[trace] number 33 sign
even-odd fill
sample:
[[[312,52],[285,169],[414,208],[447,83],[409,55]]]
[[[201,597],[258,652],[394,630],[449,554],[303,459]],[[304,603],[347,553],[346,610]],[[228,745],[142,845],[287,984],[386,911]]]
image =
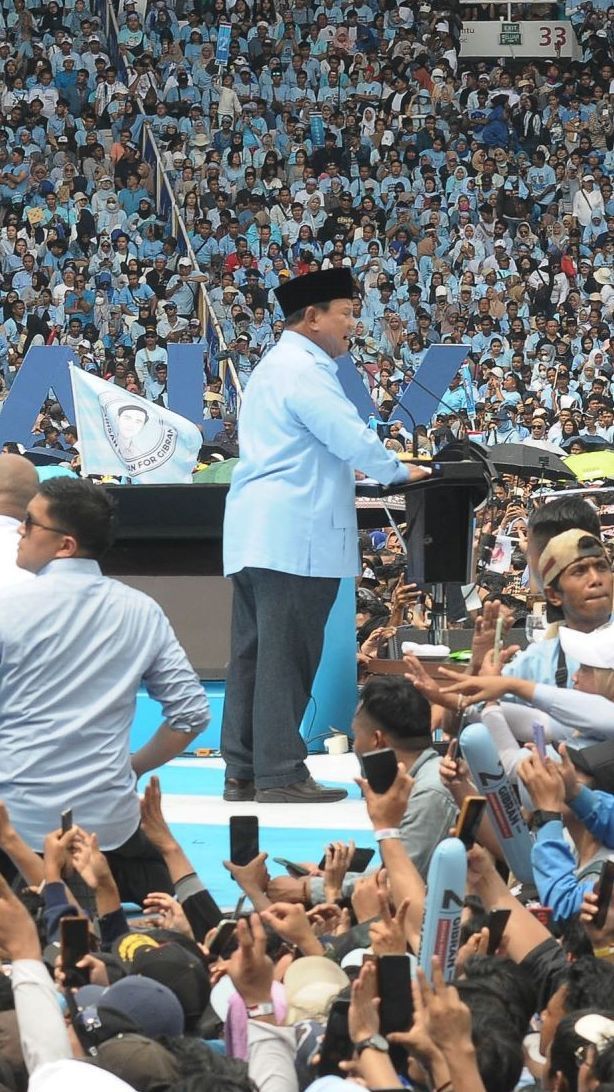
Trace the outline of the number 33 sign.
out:
[[[555,52],[561,51],[565,48],[568,38],[568,28],[559,24],[539,25],[539,44],[541,48],[546,48],[553,47]]]
[[[551,22],[523,21],[512,24],[502,24],[499,20],[485,21],[467,21],[463,23],[461,34],[461,57],[467,56],[489,58],[503,57],[518,58],[537,58],[545,60],[556,60],[560,58],[573,58],[580,55],[577,41],[570,22],[562,21]],[[514,34],[506,32],[513,27]]]

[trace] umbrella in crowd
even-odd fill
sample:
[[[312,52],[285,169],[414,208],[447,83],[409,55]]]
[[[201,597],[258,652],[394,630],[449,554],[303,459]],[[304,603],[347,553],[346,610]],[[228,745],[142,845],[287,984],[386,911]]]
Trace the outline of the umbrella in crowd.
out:
[[[592,452],[566,457],[564,462],[578,480],[586,481],[610,479],[614,480],[614,451],[610,450]]]
[[[573,436],[562,442],[561,447],[567,455],[571,454],[571,449],[574,444],[580,442],[587,452],[591,453],[606,450],[611,446],[605,437],[584,434],[580,436]]]
[[[543,451],[521,444],[500,444],[492,447],[489,452],[491,460],[499,472],[513,473],[520,478],[546,478],[550,480],[573,480],[575,475],[561,458],[549,451]]]

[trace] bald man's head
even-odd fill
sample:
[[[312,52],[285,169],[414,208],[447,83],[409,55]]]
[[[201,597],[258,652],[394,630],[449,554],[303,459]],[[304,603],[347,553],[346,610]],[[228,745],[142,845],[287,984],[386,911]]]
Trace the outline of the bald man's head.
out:
[[[0,459],[0,514],[22,520],[25,515],[27,505],[39,488],[39,480],[34,466],[25,457],[15,454],[1,454]]]

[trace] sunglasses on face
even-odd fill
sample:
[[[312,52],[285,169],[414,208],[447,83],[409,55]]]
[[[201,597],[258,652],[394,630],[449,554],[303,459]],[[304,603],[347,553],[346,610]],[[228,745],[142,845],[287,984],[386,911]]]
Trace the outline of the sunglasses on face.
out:
[[[27,511],[23,521],[23,525],[26,532],[27,533],[35,526],[53,533],[64,535],[71,533],[64,529],[53,527],[49,525],[46,525],[34,519],[30,513]]]

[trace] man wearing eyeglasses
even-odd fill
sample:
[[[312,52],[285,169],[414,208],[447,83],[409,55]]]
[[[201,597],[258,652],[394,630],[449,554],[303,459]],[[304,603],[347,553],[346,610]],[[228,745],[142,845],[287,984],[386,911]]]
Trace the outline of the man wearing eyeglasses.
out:
[[[42,852],[45,834],[58,828],[61,811],[71,807],[75,823],[96,834],[114,874],[122,898],[141,903],[148,892],[174,890],[163,859],[141,830],[136,778],[177,756],[209,724],[209,706],[203,690],[161,607],[142,593],[102,575],[98,562],[112,542],[113,505],[103,488],[87,480],[54,478],[42,483],[28,504],[19,531],[18,565],[38,575],[30,583],[0,595],[0,798],[6,803],[13,828],[37,852]],[[162,705],[165,720],[153,737],[131,757],[129,739],[138,690],[142,684]],[[0,853],[0,871],[11,876],[11,862]]]
[[[546,439],[546,425],[544,419],[540,417],[535,417],[531,422],[530,436],[534,440]]]

